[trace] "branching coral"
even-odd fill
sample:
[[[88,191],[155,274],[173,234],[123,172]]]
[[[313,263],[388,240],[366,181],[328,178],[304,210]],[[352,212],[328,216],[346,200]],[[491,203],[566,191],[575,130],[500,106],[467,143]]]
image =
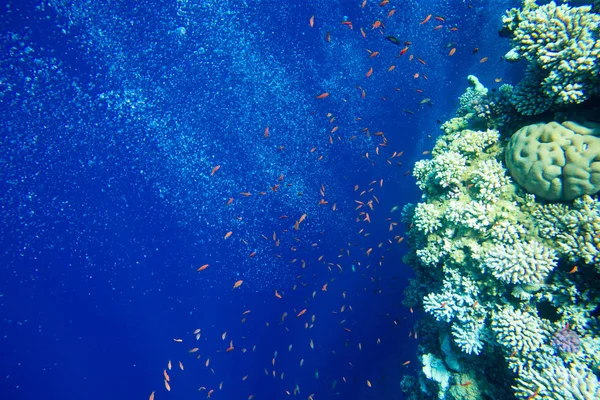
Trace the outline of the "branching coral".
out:
[[[540,319],[536,316],[526,311],[516,310],[511,306],[503,306],[500,311],[493,313],[491,326],[496,335],[498,342],[510,352],[516,351],[523,354],[530,352],[534,352],[540,348],[544,342],[546,334],[543,329]]]
[[[509,246],[502,243],[498,243],[493,245],[484,257],[482,266],[485,270],[489,270],[497,279],[507,283],[517,284],[519,283],[528,284],[543,283],[548,273],[556,267],[557,257],[554,250],[543,245],[537,241],[533,240],[527,242],[519,241]]]
[[[564,255],[572,262],[582,261],[588,264],[593,264],[600,273],[600,203],[589,196],[585,196],[576,200],[572,205],[560,204],[552,204],[538,205],[533,213],[539,225],[540,236],[554,240],[558,247],[558,251]]]
[[[418,184],[424,191],[422,203],[404,207],[402,220],[406,224],[411,251],[403,259],[413,265],[417,278],[409,287],[410,307],[422,306],[426,313],[419,352],[428,355],[428,365],[444,365],[443,375],[435,376],[431,367],[420,376],[420,387],[429,395],[447,396],[466,373],[477,383],[467,387],[478,388],[472,395],[482,396],[484,390],[503,394],[492,398],[509,398],[508,390],[523,398],[539,394],[540,398],[587,398],[580,396],[596,395],[597,377],[589,372],[600,364],[600,325],[593,313],[600,300],[600,290],[590,284],[600,272],[600,203],[586,195],[574,201],[557,204],[541,203],[534,194],[527,193],[509,178],[504,162],[507,141],[492,127],[512,118],[478,112],[494,101],[490,92],[479,94],[473,80],[466,96],[462,97],[460,115],[442,126],[444,133],[436,142],[431,159],[418,162],[413,170]],[[581,341],[578,352],[559,351],[553,344],[553,334],[568,324]],[[491,369],[498,382],[506,382],[506,388],[498,383],[484,385],[485,377],[482,371]],[[547,386],[564,379],[568,388],[554,389]],[[512,87],[503,85],[503,96],[512,96]],[[572,263],[582,261],[595,267],[580,265],[580,274]],[[455,346],[462,351],[451,357],[449,349]],[[474,126],[484,120],[487,130]],[[439,347],[444,337],[446,352]],[[539,7],[529,0],[530,10]],[[479,363],[481,371],[472,367]]]
[[[531,399],[535,397],[543,399],[586,400],[596,399],[600,398],[600,385],[597,378],[587,366],[577,363],[572,363],[570,368],[558,363],[548,365],[547,367],[540,370],[532,368],[523,372],[517,380],[517,384],[514,388],[516,397],[524,399]]]
[[[526,78],[516,87],[514,103],[518,111],[526,115],[539,114],[554,105],[578,104],[599,93],[598,85],[600,81],[600,66],[598,62],[600,55],[600,15],[591,12],[591,6],[573,7],[567,4],[558,6],[553,2],[539,7],[533,2],[528,2],[522,10],[510,9],[503,18],[504,28],[511,33],[514,47],[508,59],[513,61],[523,57],[530,62]]]

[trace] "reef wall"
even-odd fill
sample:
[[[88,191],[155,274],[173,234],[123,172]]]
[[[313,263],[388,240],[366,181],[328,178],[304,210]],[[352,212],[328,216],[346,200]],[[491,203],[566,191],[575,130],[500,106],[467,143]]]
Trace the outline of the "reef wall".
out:
[[[470,86],[461,97],[456,116],[442,125],[443,133],[438,139],[429,159],[418,161],[412,171],[423,194],[421,203],[404,206],[403,218],[408,231],[410,250],[403,261],[412,265],[416,275],[406,292],[405,305],[425,311],[425,317],[419,324],[421,373],[418,379],[408,378],[401,384],[411,398],[468,399],[600,399],[600,324],[598,318],[600,303],[600,141],[599,91],[600,85],[600,16],[592,11],[592,5],[579,7],[551,2],[542,6],[526,0],[521,9],[509,9],[504,16],[502,34],[510,38],[513,48],[506,58],[528,63],[526,77],[515,86],[503,85],[495,93],[485,88],[474,75],[469,77]]]

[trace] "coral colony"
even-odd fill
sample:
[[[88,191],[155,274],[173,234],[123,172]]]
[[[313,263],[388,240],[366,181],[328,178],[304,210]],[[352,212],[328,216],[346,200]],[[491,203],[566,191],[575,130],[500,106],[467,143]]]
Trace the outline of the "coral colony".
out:
[[[530,0],[525,0],[521,9],[511,9],[504,14],[502,35],[510,38],[513,48],[506,57],[508,61],[528,63],[526,77],[515,86],[503,85],[495,92],[488,91],[475,76],[469,76],[469,87],[461,97],[456,116],[442,125],[443,132],[431,152],[432,158],[416,162],[413,173],[423,194],[421,203],[404,206],[403,215],[411,248],[404,261],[412,265],[416,275],[406,292],[405,305],[423,309],[426,317],[416,327],[422,340],[418,351],[423,368],[417,379],[408,377],[401,384],[412,399],[600,399],[600,201],[600,38],[600,3],[578,6],[552,2],[541,6]]]
[[[568,353],[575,353],[579,352],[580,348],[580,341],[579,337],[576,332],[570,329],[568,323],[565,327],[559,330],[554,334],[552,343],[555,348],[563,352]]]

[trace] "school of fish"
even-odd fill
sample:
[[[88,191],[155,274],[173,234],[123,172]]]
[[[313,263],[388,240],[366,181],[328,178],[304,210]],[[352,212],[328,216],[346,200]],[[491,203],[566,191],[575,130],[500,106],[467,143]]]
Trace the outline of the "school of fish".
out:
[[[385,253],[393,246],[401,246],[404,240],[399,227],[400,214],[395,206],[388,212],[380,210],[377,190],[384,186],[384,178],[377,178],[368,183],[353,184],[350,188],[355,197],[352,213],[357,226],[356,236],[367,241],[371,234],[370,227],[373,221],[384,221],[390,235],[386,241],[368,246],[348,242],[346,247],[339,250],[337,258],[328,260],[321,254],[313,260],[291,258],[288,263],[297,265],[302,273],[296,276],[296,283],[290,288],[276,288],[272,294],[273,302],[286,301],[290,292],[305,292],[304,300],[282,313],[278,320],[262,321],[266,330],[279,326],[286,331],[293,329],[306,331],[306,340],[302,345],[296,342],[274,352],[270,360],[265,360],[264,372],[267,377],[285,382],[288,386],[280,395],[300,396],[303,392],[306,398],[316,400],[316,393],[306,393],[287,371],[279,370],[278,356],[282,352],[297,356],[297,365],[303,368],[315,350],[326,351],[318,341],[313,339],[311,332],[319,329],[316,310],[321,308],[317,302],[321,296],[336,296],[341,306],[330,311],[330,316],[348,336],[346,346],[352,345],[358,352],[385,345],[379,337],[371,342],[360,341],[353,334],[353,327],[361,322],[353,320],[352,296],[338,285],[336,274],[352,274],[360,272],[368,284],[375,285],[373,291],[377,296],[384,293],[375,270],[385,264]],[[364,0],[358,5],[362,9],[370,8],[375,17],[363,26],[345,19],[337,26],[322,26],[324,18],[314,15],[306,17],[308,29],[315,31],[326,28],[324,40],[330,44],[340,29],[348,29],[364,40],[373,35],[381,36],[378,49],[366,49],[367,60],[377,60],[393,55],[394,63],[385,68],[385,73],[396,73],[402,60],[413,79],[427,79],[428,63],[422,56],[411,52],[412,41],[402,40],[386,32],[386,25],[391,26],[394,16],[403,10],[403,5],[385,0],[378,2]],[[220,374],[218,368],[226,365],[226,358],[238,353],[248,355],[256,352],[257,347],[249,336],[237,336],[226,329],[220,336],[221,342],[230,339],[216,351],[208,352],[203,348],[213,349],[220,338],[203,336],[202,328],[195,328],[188,337],[174,338],[173,342],[182,346],[183,354],[198,361],[212,375]],[[373,127],[364,127],[359,132],[347,133],[332,111],[325,115],[324,122],[329,133],[320,144],[305,150],[314,155],[315,164],[324,159],[318,150],[323,146],[332,146],[344,140],[352,141],[361,136],[372,139],[373,148],[362,156],[366,163],[374,165],[378,162],[403,168],[403,164],[400,160],[404,152],[400,150],[389,150],[385,133]],[[289,249],[293,255],[302,241],[300,237],[303,225],[312,223],[309,213],[291,213],[277,217],[273,224],[272,233],[257,234],[272,244],[274,250],[291,241]],[[435,31],[456,32],[460,29],[454,24],[448,24],[445,17],[429,13],[417,20],[415,29],[431,29]],[[177,360],[178,372],[169,359],[161,373],[165,392],[176,390],[178,381],[185,372],[183,361]],[[235,381],[222,380],[217,386],[204,385],[197,388],[209,398],[215,397],[229,385],[242,385],[257,375],[255,371],[247,371]],[[269,190],[259,192],[241,191],[238,196],[228,197],[225,207],[237,201],[255,196],[277,195],[286,182],[285,174],[280,174]],[[346,102],[345,98],[338,96],[339,88],[327,87],[313,95],[320,107],[337,101]],[[328,207],[332,213],[341,211],[336,201],[326,195],[326,188],[323,183],[315,192],[319,197],[318,206]],[[247,246],[249,241],[227,227],[223,227],[223,239]],[[227,174],[225,162],[214,166],[208,173],[210,179],[218,179]],[[312,268],[326,268],[330,274],[327,280],[314,282]],[[453,42],[439,52],[449,57],[461,54],[461,47]],[[376,80],[381,72],[374,64],[362,74],[364,80]],[[263,140],[271,140],[276,133],[267,126],[256,127],[257,135],[262,131]],[[232,290],[243,291],[251,285],[242,278],[230,283]],[[240,324],[246,323],[253,314],[251,309],[239,311]],[[370,389],[378,385],[378,379],[373,376],[361,381]],[[194,267],[199,276],[210,272],[209,263]],[[399,318],[386,315],[390,328],[401,325]],[[367,99],[367,91],[357,81],[358,97]],[[418,340],[418,332],[406,327],[409,339]],[[341,375],[338,380],[345,385],[352,376]],[[424,96],[419,105],[432,104],[432,99]],[[406,369],[411,362],[399,360],[399,366]],[[254,258],[258,252],[254,250],[246,252],[248,258]],[[281,228],[279,222],[294,221],[286,228]],[[154,389],[149,396],[150,400],[161,394]],[[403,176],[408,176],[412,170],[404,168]],[[337,379],[332,382],[332,391],[339,384]],[[416,111],[404,109],[405,114],[413,115]],[[481,57],[479,63],[487,62],[489,57]],[[470,385],[471,381],[460,383],[462,387]],[[309,245],[316,250],[318,243],[314,242]],[[248,392],[248,400],[253,399],[255,395]],[[199,341],[203,337],[211,345]],[[477,48],[472,51],[473,56],[479,52]],[[313,376],[319,380],[319,370]],[[282,145],[276,151],[284,150]]]

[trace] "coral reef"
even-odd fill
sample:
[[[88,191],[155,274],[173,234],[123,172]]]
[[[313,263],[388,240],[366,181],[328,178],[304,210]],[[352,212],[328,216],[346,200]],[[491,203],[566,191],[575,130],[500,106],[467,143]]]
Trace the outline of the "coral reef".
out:
[[[512,180],[505,163],[509,136],[515,123],[527,124],[515,111],[501,118],[503,123],[483,122],[473,112],[474,102],[494,101],[489,91],[475,90],[476,80],[471,78],[469,88],[456,117],[445,123],[428,160],[420,160],[413,170],[423,194],[422,203],[404,206],[402,221],[406,224],[411,250],[403,260],[412,265],[416,275],[406,292],[405,305],[423,309],[426,315],[420,333],[422,343],[419,349],[424,365],[418,384],[426,398],[516,398],[577,399],[595,398],[598,392],[598,377],[593,373],[600,365],[600,325],[596,312],[600,299],[599,275],[600,271],[600,201],[586,194],[568,202],[550,203],[535,194],[527,193]],[[562,127],[572,132],[581,131],[581,125],[566,122]],[[486,374],[494,374],[494,383],[488,380]],[[568,154],[578,149],[566,148]]]
[[[591,12],[592,6],[573,7],[568,4],[558,5],[554,2],[541,6],[536,5],[534,1],[525,1],[523,9],[510,9],[503,18],[503,33],[510,36],[514,47],[506,57],[507,61],[515,62],[524,57],[529,63],[526,77],[515,88],[512,98],[512,102],[520,113],[527,115],[539,114],[553,107],[581,103],[599,94],[600,74],[600,36],[600,15]]]
[[[403,304],[426,312],[415,328],[421,340],[419,351],[423,367],[418,379],[404,381],[404,390],[419,388],[412,398],[468,399],[600,399],[600,203],[596,195],[600,189],[600,124],[590,121],[598,118],[598,99],[591,99],[600,94],[600,19],[585,2],[537,5],[535,0],[524,0],[522,9],[509,9],[503,19],[503,33],[512,38],[513,49],[507,56],[508,61],[528,60],[527,74],[515,87],[505,84],[495,91],[486,89],[476,77],[469,75],[467,91],[460,97],[456,115],[441,125],[442,134],[436,141],[429,160],[418,161],[412,171],[423,194],[421,203],[404,206],[402,220],[406,227],[410,249],[403,260],[412,266],[416,277],[410,281]],[[595,0],[593,11],[600,8]]]

